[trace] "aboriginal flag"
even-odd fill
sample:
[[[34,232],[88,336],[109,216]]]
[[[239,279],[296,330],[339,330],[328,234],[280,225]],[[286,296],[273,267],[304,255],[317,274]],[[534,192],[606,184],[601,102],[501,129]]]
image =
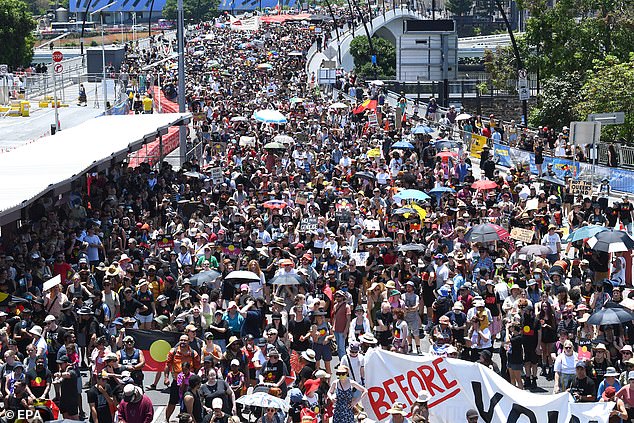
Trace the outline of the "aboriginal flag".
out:
[[[1,292],[0,293],[0,306],[8,306],[12,301],[12,303],[21,304],[27,304],[31,302],[27,299],[9,294]]]
[[[132,336],[135,341],[135,347],[143,352],[145,360],[145,364],[144,371],[162,371],[169,351],[174,346],[178,343],[179,339],[182,334],[173,332],[167,332],[156,330],[126,329],[126,335]]]

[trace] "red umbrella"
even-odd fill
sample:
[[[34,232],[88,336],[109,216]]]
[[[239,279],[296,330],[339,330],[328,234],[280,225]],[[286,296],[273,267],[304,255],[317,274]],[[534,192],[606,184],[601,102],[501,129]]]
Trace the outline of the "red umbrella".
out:
[[[480,180],[475,182],[470,186],[475,189],[482,190],[494,189],[498,187],[497,183],[493,181],[487,180]]]
[[[273,209],[283,209],[289,205],[285,202],[280,200],[272,200],[265,202],[263,205],[264,208]]]

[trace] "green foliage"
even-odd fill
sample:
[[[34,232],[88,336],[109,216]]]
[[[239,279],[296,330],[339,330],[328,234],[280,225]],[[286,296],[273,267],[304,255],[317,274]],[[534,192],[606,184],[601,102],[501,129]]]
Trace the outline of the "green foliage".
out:
[[[30,62],[32,57],[35,40],[31,33],[36,28],[36,23],[32,17],[27,4],[21,0],[0,0],[0,63],[7,64],[13,68],[23,66],[27,66]]]
[[[396,74],[396,48],[388,41],[379,37],[372,37],[372,42],[375,52],[377,60],[376,70],[371,62],[371,53],[367,37],[365,36],[354,37],[350,45],[350,51],[354,59],[355,71],[360,77],[374,79],[376,71],[376,78],[384,79],[393,78]]]
[[[622,63],[615,56],[607,56],[604,61],[596,61],[594,69],[588,73],[580,93],[581,100],[575,109],[582,119],[586,118],[589,113],[605,113],[621,111],[625,111],[625,124],[604,126],[602,130],[602,139],[611,141],[621,139],[631,144],[634,138],[634,57]]]
[[[215,15],[219,4],[219,0],[183,0],[184,19],[189,20],[200,21],[212,19]],[[167,0],[163,9],[162,13],[165,18],[174,20],[177,19],[177,0]]]
[[[515,56],[512,47],[508,46],[509,47],[497,47],[495,52],[489,49],[485,49],[484,56],[484,61],[485,69],[489,74],[493,88],[504,90],[509,89],[509,81],[517,80],[517,68]]]
[[[459,16],[468,15],[471,11],[473,7],[473,0],[447,0],[445,4],[445,8],[455,15]]]
[[[98,45],[98,43],[94,40],[92,40],[90,44],[91,47],[97,47]]]
[[[549,127],[560,128],[564,126],[569,126],[570,122],[580,120],[575,108],[580,99],[580,92],[582,85],[582,75],[578,73],[570,73],[556,77],[552,77],[542,81],[539,106],[530,110],[529,120],[529,124],[533,126],[544,125]]]

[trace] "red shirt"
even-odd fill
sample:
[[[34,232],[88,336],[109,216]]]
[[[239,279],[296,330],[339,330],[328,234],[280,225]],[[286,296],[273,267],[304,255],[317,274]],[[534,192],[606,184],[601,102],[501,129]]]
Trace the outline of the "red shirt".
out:
[[[71,265],[65,262],[61,263],[54,262],[53,267],[53,276],[60,275],[62,285],[65,286],[68,279],[70,273],[72,273],[72,269]]]

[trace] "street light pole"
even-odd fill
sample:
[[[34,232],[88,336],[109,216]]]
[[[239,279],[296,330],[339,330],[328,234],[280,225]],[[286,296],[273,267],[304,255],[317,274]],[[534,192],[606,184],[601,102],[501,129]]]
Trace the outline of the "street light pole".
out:
[[[108,112],[107,97],[107,84],[106,77],[105,44],[104,28],[103,15],[103,11],[118,2],[114,1],[91,13],[91,17],[95,14],[99,13],[100,17],[101,30],[102,46],[102,84],[103,88],[104,108],[104,112]]]
[[[177,3],[178,15],[177,32],[178,54],[178,90],[179,112],[183,114],[186,110],[185,97],[185,78],[184,41],[184,21],[183,0],[178,0]],[[186,160],[187,147],[186,128],[184,125],[179,125],[179,148],[180,164],[182,165]]]

